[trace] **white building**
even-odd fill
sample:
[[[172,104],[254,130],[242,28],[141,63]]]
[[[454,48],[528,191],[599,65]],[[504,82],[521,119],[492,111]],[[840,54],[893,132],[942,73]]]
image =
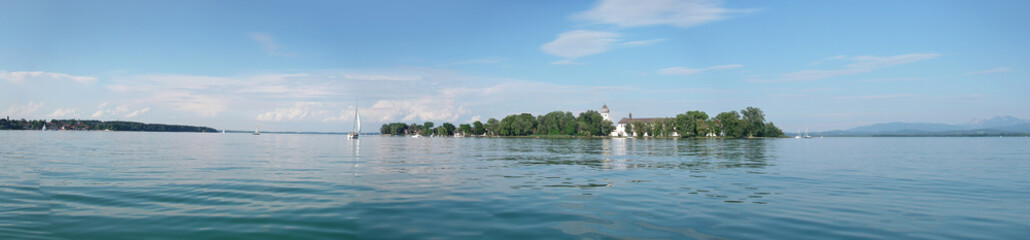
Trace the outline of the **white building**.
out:
[[[632,117],[632,113],[628,113],[628,118],[623,118],[619,120],[616,124],[615,128],[610,134],[610,136],[617,137],[634,137],[637,135],[635,133],[627,132],[627,125],[631,124],[631,122],[642,122],[648,124],[658,119],[665,119],[663,118],[639,118],[635,119]],[[610,120],[609,110],[605,103],[605,105],[603,105],[601,110],[601,114],[604,120]],[[674,136],[680,136],[674,130],[671,135]],[[646,132],[644,136],[647,136]]]

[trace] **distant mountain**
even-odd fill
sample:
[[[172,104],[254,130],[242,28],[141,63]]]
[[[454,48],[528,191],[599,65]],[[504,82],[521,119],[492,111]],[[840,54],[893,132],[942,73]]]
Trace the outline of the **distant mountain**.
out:
[[[1030,135],[1030,120],[1021,119],[1010,116],[999,116],[993,118],[969,121],[969,123],[956,125],[936,123],[909,123],[901,122],[881,123],[857,127],[845,130],[839,130],[813,133],[812,135],[823,136],[969,136]]]

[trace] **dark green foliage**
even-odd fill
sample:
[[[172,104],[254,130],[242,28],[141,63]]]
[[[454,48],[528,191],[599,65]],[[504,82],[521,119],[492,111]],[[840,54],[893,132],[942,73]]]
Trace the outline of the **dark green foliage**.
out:
[[[409,125],[408,125],[404,123],[397,122],[395,123],[391,123],[385,124],[381,127],[380,132],[381,134],[388,135],[404,135],[408,131]]]
[[[702,111],[689,111],[683,114],[678,114],[675,119],[676,132],[682,137],[690,137],[703,136],[708,133],[706,121],[708,121],[708,115]]]
[[[485,127],[483,123],[479,121],[475,121],[472,125],[472,131],[474,135],[481,135],[485,133],[486,131]]]
[[[498,120],[494,118],[490,118],[487,122],[485,128],[488,132],[489,135],[493,135],[495,136],[499,134],[500,124]]]
[[[9,120],[5,118],[0,120],[0,130],[40,130],[44,124],[47,126],[48,130],[59,130],[63,128],[65,130],[100,130],[123,131],[169,132],[217,132],[213,128],[197,126],[174,125],[160,124],[152,124],[124,121],[113,121],[83,120],[69,119],[61,120],[55,119],[45,123],[45,120]]]
[[[463,135],[468,135],[472,134],[472,129],[470,124],[459,124],[458,128],[457,133],[461,133]]]
[[[536,134],[545,135],[574,135],[577,126],[576,119],[571,112],[554,111],[537,118],[538,125]]]
[[[437,128],[436,135],[443,136],[453,136],[456,129],[456,128],[453,124],[444,122],[441,126]]]
[[[529,112],[517,115],[510,115],[504,118],[500,121],[498,134],[502,136],[524,136],[532,134],[537,124],[536,120]]]
[[[742,126],[741,126],[748,137],[762,137],[764,134],[765,123],[763,110],[749,106],[743,110],[741,110],[742,120]]]
[[[735,111],[731,111],[729,112],[724,112],[717,115],[714,120],[714,124],[721,135],[726,137],[739,138],[746,136],[746,132],[743,128],[743,123],[741,119],[739,114]]]
[[[577,117],[578,126],[577,135],[584,136],[607,136],[614,128],[611,122],[603,119],[598,111],[588,110]]]
[[[769,123],[765,125],[765,130],[763,136],[766,137],[783,137],[784,133],[771,122],[769,122]]]

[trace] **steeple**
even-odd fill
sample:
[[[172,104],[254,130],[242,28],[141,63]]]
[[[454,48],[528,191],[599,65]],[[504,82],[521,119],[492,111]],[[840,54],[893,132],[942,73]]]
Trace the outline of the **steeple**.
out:
[[[609,109],[606,104],[604,104],[601,109],[600,115],[601,115],[603,120],[611,121],[610,116]]]

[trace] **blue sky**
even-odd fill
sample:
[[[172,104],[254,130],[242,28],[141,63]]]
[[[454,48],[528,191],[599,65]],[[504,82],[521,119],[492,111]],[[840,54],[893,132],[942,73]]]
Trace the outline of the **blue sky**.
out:
[[[357,106],[369,131],[384,122],[467,122],[526,112],[539,115],[555,110],[582,112],[608,104],[616,121],[631,112],[638,117],[673,116],[693,109],[713,114],[755,106],[765,110],[767,119],[784,129],[832,130],[892,121],[956,123],[1002,115],[1030,118],[1029,95],[1030,31],[1026,31],[1028,1],[788,1],[615,0],[602,1],[0,1],[0,107],[1,115],[28,119],[79,118],[203,125],[221,129],[249,129],[259,122],[265,131],[349,131]]]

